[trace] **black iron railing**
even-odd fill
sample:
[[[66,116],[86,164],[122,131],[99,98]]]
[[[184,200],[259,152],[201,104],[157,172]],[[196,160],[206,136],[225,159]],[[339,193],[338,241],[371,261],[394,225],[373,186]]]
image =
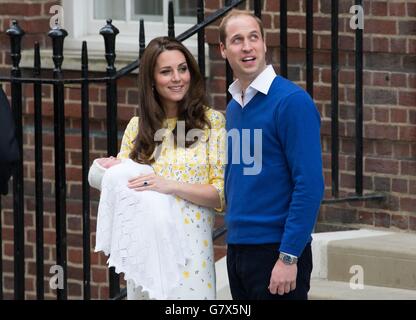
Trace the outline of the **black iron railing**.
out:
[[[56,241],[56,250],[57,264],[63,267],[64,275],[64,289],[57,289],[57,299],[67,299],[67,276],[66,191],[65,157],[64,87],[69,84],[81,84],[81,98],[82,164],[83,282],[83,299],[91,299],[90,280],[91,276],[90,243],[90,191],[87,179],[89,167],[89,86],[94,83],[106,83],[107,131],[107,154],[114,157],[117,153],[117,81],[139,67],[139,59],[117,71],[114,65],[116,59],[115,44],[118,31],[110,19],[100,31],[105,43],[105,56],[107,63],[106,75],[102,77],[90,77],[88,66],[88,51],[86,41],[82,45],[81,78],[65,78],[61,68],[63,58],[63,49],[66,32],[57,25],[48,33],[52,41],[54,69],[52,78],[41,77],[41,70],[39,44],[35,44],[33,77],[23,77],[19,65],[21,57],[21,42],[24,32],[15,20],[7,32],[11,42],[11,57],[12,65],[10,77],[0,77],[0,82],[7,82],[11,84],[11,98],[20,152],[23,156],[22,99],[22,84],[32,84],[34,99],[35,144],[36,250],[36,275],[37,299],[44,299],[43,203],[42,138],[42,85],[53,84],[54,116]],[[338,121],[338,1],[332,1],[332,62],[332,112],[331,116],[332,130],[332,199],[325,199],[322,204],[351,201],[378,200],[385,198],[383,194],[373,194],[363,195],[362,153],[363,145],[362,128],[363,124],[362,79],[363,66],[362,61],[362,30],[357,29],[356,40],[356,194],[348,197],[339,198],[339,168],[338,164],[339,150]],[[13,178],[14,244],[14,293],[16,299],[25,299],[24,216],[23,160],[21,157]],[[198,63],[203,75],[205,71],[204,32],[206,27],[222,17],[233,8],[243,4],[246,0],[226,1],[226,5],[205,18],[204,1],[199,0],[197,8],[197,24],[175,38],[182,41],[198,33]],[[313,96],[313,0],[308,0],[306,7],[306,89]],[[280,74],[286,77],[288,71],[287,18],[287,0],[280,0]],[[126,289],[120,290],[118,275],[110,269],[109,285],[110,289],[110,298],[121,299],[126,296]],[[172,3],[170,3],[168,18],[168,34],[175,37],[175,26]],[[139,44],[139,58],[145,47],[144,21],[140,19]],[[261,18],[262,0],[254,0],[254,14]],[[0,299],[3,299],[3,264],[0,258]],[[230,84],[234,77],[227,62],[226,71],[226,83]],[[226,233],[226,228],[222,226],[214,232],[214,240]],[[0,248],[2,247],[1,220],[0,215]]]
[[[114,65],[116,57],[115,50],[115,39],[120,30],[113,26],[111,20],[107,20],[107,25],[100,30],[100,34],[104,37],[105,45],[105,56],[107,63],[107,76],[109,79],[106,84],[107,88],[106,93],[107,115],[107,156],[116,156],[118,151],[117,128],[117,83],[114,77],[116,73],[116,69]],[[109,286],[110,298],[118,294],[120,289],[119,284],[119,277],[115,272],[114,267],[109,267]]]
[[[14,20],[12,26],[7,32],[11,40],[11,57],[12,61],[11,80],[12,109],[14,114],[16,127],[16,135],[19,147],[19,152],[20,156],[13,179],[13,193],[14,227],[14,256],[15,260],[14,267],[15,283],[14,281],[15,298],[20,299],[24,299],[24,210],[23,175],[23,136],[22,113],[22,84],[17,79],[21,77],[21,71],[19,67],[21,56],[21,40],[24,33]]]

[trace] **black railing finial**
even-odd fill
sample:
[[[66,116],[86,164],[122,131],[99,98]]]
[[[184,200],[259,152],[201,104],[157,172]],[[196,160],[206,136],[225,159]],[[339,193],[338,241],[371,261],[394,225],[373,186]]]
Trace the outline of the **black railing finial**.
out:
[[[58,18],[55,22],[55,26],[49,31],[48,35],[52,40],[53,55],[52,58],[55,66],[54,68],[54,72],[61,72],[61,68],[63,60],[64,60],[63,53],[64,39],[68,34],[66,30],[65,29],[61,29],[59,25],[59,21]]]
[[[174,20],[174,16],[173,1],[170,0],[169,2],[168,11],[168,36],[173,38],[175,37]]]
[[[87,69],[88,69],[88,55],[87,42],[85,41],[82,42],[81,58],[81,62],[82,70]],[[85,75],[88,76],[88,74]]]
[[[11,51],[11,57],[13,66],[11,71],[15,70],[19,70],[19,65],[21,58],[21,40],[25,33],[19,26],[17,21],[16,20],[12,20],[12,24],[10,28],[6,31],[6,34],[10,37]]]
[[[139,59],[141,58],[143,53],[145,49],[145,35],[144,24],[144,20],[142,19],[140,19],[139,32]]]
[[[116,57],[115,50],[115,45],[116,37],[119,32],[119,31],[112,23],[112,19],[107,19],[107,24],[100,30],[100,34],[104,37],[105,47],[105,56],[108,66],[107,65],[107,70],[115,70],[114,65]]]
[[[39,42],[35,42],[34,49],[34,67],[33,72],[34,76],[40,76],[41,72],[41,66],[40,49]]]

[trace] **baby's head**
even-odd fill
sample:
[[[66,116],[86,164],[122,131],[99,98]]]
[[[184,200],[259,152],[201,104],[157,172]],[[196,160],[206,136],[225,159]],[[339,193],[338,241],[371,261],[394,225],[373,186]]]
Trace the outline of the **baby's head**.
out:
[[[107,169],[111,167],[120,163],[121,163],[121,160],[111,156],[112,157],[104,158],[97,159],[98,164]]]

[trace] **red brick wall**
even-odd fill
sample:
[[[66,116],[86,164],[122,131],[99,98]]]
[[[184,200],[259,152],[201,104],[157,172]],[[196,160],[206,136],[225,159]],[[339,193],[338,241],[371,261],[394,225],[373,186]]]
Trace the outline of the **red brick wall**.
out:
[[[374,1],[364,1],[365,14],[364,37],[364,182],[365,192],[387,192],[387,201],[380,203],[372,201],[322,206],[318,225],[329,227],[377,227],[416,232],[416,89],[416,4],[412,1]],[[66,131],[68,242],[68,292],[70,298],[82,298],[82,250],[81,181],[80,86],[73,85],[66,88]],[[341,194],[354,192],[354,33],[349,28],[349,9],[353,1],[340,0],[339,44],[340,48],[339,101],[340,127],[340,182]],[[330,0],[314,0],[314,98],[322,116],[322,139],[326,189],[326,197],[330,197],[331,176],[330,133],[331,94],[330,45]],[[26,33],[23,43],[23,49],[32,49],[34,41],[39,41],[42,48],[50,46],[50,39],[45,35],[49,29],[49,7],[58,2],[45,0],[26,2],[16,0],[0,4],[0,74],[10,73],[9,38],[3,33],[10,25],[11,18],[16,18]],[[35,253],[33,99],[31,86],[24,85],[23,97],[24,113],[25,186],[26,296],[30,299],[35,299]],[[45,245],[45,286],[48,298],[55,298],[54,290],[49,290],[49,267],[55,264],[55,232],[53,124],[53,102],[51,86],[43,86],[44,143]],[[288,4],[289,79],[305,87],[305,0],[290,0]],[[206,82],[211,105],[220,110],[225,110],[225,66],[218,49],[218,22],[206,30],[206,40],[210,48],[210,77]],[[93,85],[90,90],[91,135],[90,140],[91,160],[106,154],[105,85]],[[12,196],[2,197],[4,290],[6,298],[13,298],[13,227]],[[264,0],[263,5],[263,21],[265,25],[269,62],[279,69],[279,0]],[[131,116],[135,114],[137,99],[135,78],[130,76],[118,82],[119,124],[120,136]],[[108,275],[105,256],[91,252],[92,270],[91,286],[93,299],[106,299],[108,295]],[[92,190],[91,215],[91,247],[93,248],[98,193]],[[206,0],[207,15],[224,6],[224,0]],[[222,238],[216,242],[216,259],[226,252]],[[221,225],[223,219],[219,217],[216,224]],[[76,72],[65,72],[69,77]]]
[[[82,299],[83,291],[82,211],[81,164],[81,114],[80,101],[81,93],[79,85],[68,85],[65,90],[65,105],[66,131],[65,144],[67,193],[68,297],[72,299]],[[34,139],[34,106],[32,85],[23,85],[24,139],[25,240],[25,277],[26,299],[36,299],[35,196]],[[50,267],[56,264],[56,250],[54,182],[53,99],[53,91],[51,86],[44,84],[42,92],[43,135],[44,215],[45,299],[56,299],[56,291],[49,288],[49,279],[54,275],[49,273]],[[51,41],[47,34],[49,30],[49,8],[60,1],[30,1],[32,2],[14,1],[0,4],[0,74],[5,75],[10,73],[9,39],[5,32],[10,26],[12,18],[18,20],[19,25],[26,33],[22,43],[22,49],[32,50],[34,41],[39,41],[41,49],[51,47]],[[90,86],[90,160],[106,155],[106,89],[104,84]],[[91,188],[91,297],[95,299],[109,299],[108,272],[105,255],[93,252],[95,242],[96,216],[99,192]],[[3,267],[4,299],[13,299],[13,225],[12,196],[2,197]],[[134,75],[119,80],[118,100],[119,106],[118,112],[120,135],[135,111],[134,107],[137,103],[136,84]],[[79,77],[79,73],[65,71],[66,76]],[[5,84],[6,93],[10,94],[10,86]],[[30,75],[30,70],[23,70],[23,75]],[[97,72],[94,76],[104,76]]]
[[[319,225],[333,226],[390,228],[394,230],[416,231],[416,109],[416,9],[416,4],[412,1],[364,1],[365,22],[364,29],[364,186],[366,193],[377,191],[387,193],[387,201],[381,203],[373,201],[322,206],[319,218]],[[354,33],[349,26],[350,14],[349,9],[355,2],[348,0],[339,0],[339,56],[340,70],[339,77],[340,190],[343,195],[354,192],[354,147],[355,88],[354,57]],[[322,116],[322,134],[323,156],[325,170],[326,198],[331,197],[331,143],[330,136],[331,124],[330,120],[331,112],[331,33],[330,0],[316,0],[314,6],[314,98]],[[306,86],[305,51],[306,44],[305,23],[306,0],[288,1],[288,77],[304,87]],[[213,105],[225,109],[225,99],[223,92],[225,85],[225,77],[224,64],[218,52],[218,30],[214,26],[207,29],[207,42],[211,45],[212,75],[209,86]],[[279,64],[279,1],[264,1],[262,16],[265,28],[269,62],[278,70]],[[219,0],[206,1],[207,7],[213,11],[224,3]]]

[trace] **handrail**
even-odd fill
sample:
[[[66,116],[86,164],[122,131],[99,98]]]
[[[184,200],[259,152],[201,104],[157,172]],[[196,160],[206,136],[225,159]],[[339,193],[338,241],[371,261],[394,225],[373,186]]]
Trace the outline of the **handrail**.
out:
[[[231,10],[246,1],[247,0],[237,0],[230,4],[223,7],[212,14],[204,21],[200,23],[195,25],[176,37],[178,41],[183,41],[187,39],[195,34],[200,30],[204,28],[223,16]]]

